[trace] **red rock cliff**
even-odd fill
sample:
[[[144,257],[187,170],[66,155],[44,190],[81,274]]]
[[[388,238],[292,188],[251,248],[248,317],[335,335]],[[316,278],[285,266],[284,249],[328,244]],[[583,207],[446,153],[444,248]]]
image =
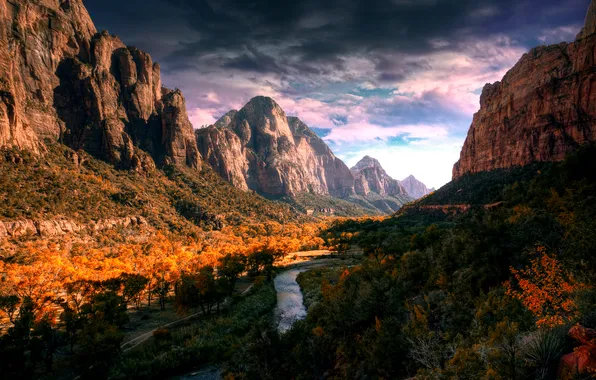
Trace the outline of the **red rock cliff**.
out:
[[[528,164],[540,161],[558,161],[581,145],[596,140],[596,0],[592,0],[586,19],[586,24],[574,42],[534,48],[521,59],[505,76],[501,82],[485,86],[480,99],[481,107],[479,112],[475,115],[460,157],[453,170],[454,180],[466,174]]]
[[[98,33],[81,0],[0,0],[0,147],[15,147],[41,152],[45,141],[64,143],[75,149],[84,149],[93,155],[122,167],[140,169],[154,166],[153,161],[198,167],[201,162],[192,127],[186,113],[184,98],[180,92],[162,89],[159,64],[153,63],[149,55],[133,47],[127,47],[120,39],[105,32]]]

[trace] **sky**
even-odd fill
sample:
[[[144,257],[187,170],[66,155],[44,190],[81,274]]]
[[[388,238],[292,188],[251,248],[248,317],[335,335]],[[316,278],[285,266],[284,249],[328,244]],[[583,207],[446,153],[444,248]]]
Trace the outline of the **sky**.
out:
[[[412,173],[429,187],[439,187],[451,180],[452,167],[457,160],[473,116],[479,107],[479,98],[484,84],[498,81],[531,47],[573,40],[583,23],[590,0],[193,0],[83,0],[98,28],[116,34],[126,43],[148,52],[161,65],[163,85],[181,89],[185,95],[190,118],[195,128],[211,124],[231,109],[239,109],[253,97],[259,95],[270,96],[291,116],[297,116],[326,141],[333,151],[351,167],[365,155],[377,158],[392,178],[403,179]]]

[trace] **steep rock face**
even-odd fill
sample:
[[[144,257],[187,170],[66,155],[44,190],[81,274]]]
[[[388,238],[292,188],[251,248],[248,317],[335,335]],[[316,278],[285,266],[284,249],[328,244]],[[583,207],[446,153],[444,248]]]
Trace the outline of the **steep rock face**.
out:
[[[407,192],[406,191],[399,181],[395,180],[388,175],[377,160],[369,156],[366,156],[356,164],[351,170],[355,180],[355,191],[357,195],[367,196],[371,191],[381,196],[392,196],[397,195],[406,196]]]
[[[270,97],[255,97],[238,112],[232,111],[227,114],[214,125],[196,131],[197,142],[200,152],[207,162],[224,178],[239,188],[253,190],[266,195],[293,195],[304,192],[337,196],[347,196],[353,192],[353,179],[349,170],[342,161],[336,158],[324,142],[297,118],[288,118],[283,110]]]
[[[596,141],[596,21],[596,0],[592,0],[585,26],[575,42],[535,48],[525,55],[505,76],[501,82],[485,86],[480,100],[481,110],[475,115],[460,157],[453,170],[454,180],[466,174],[527,164],[538,161],[558,161],[564,159],[566,155],[584,143]]]
[[[71,220],[58,219],[56,220],[32,220],[28,219],[15,221],[0,221],[0,239],[9,238],[17,238],[29,235],[34,236],[49,237],[63,235],[68,233],[81,232],[103,231],[120,227],[125,228],[147,226],[148,222],[141,215],[121,218],[103,219],[87,224],[80,224]]]
[[[195,131],[198,147],[206,162],[225,180],[229,182],[234,186],[243,190],[248,190],[247,178],[249,167],[249,162],[246,156],[243,145],[239,137],[231,130],[227,126],[223,127],[216,127],[215,125],[205,128],[199,129]]]
[[[589,36],[596,33],[596,1],[592,0],[589,7],[588,11],[586,15],[585,24],[584,26],[576,38],[577,39],[581,39]]]
[[[63,127],[53,107],[53,89],[59,85],[59,80],[54,74],[63,59],[80,55],[89,57],[90,41],[96,30],[88,14],[80,0],[64,1],[53,0],[37,1],[0,1],[0,81],[0,146],[14,146],[38,152],[40,148],[40,140],[47,137],[57,140]]]
[[[353,193],[354,179],[349,169],[342,160],[336,157],[326,143],[311,130],[302,121],[295,117],[288,117],[289,126],[292,132],[297,150],[308,176],[315,179],[315,181],[321,183],[322,192],[341,197],[349,196]]]
[[[377,160],[369,156],[366,156],[351,169],[354,179],[354,187],[356,196],[350,198],[354,203],[367,204],[384,213],[390,214],[396,212],[404,205],[414,199],[409,196],[404,188],[399,181],[395,180],[388,175]]]
[[[419,181],[412,175],[411,175],[405,179],[401,181],[402,186],[403,186],[409,195],[415,199],[421,198],[429,194],[434,190],[428,189],[425,184]]]
[[[63,142],[76,149],[83,149],[95,156],[126,168],[148,169],[154,165],[151,157],[160,163],[173,163],[199,167],[200,159],[182,96],[179,92],[162,89],[159,65],[153,63],[149,55],[133,47],[127,47],[116,37],[104,32],[97,32],[81,0],[17,0],[0,4],[0,49],[10,53],[0,55],[0,146],[14,146],[40,152],[43,140]]]

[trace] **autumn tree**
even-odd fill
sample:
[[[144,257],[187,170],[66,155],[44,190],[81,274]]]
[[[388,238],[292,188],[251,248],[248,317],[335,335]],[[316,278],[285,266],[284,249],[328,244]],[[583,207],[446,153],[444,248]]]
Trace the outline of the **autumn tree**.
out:
[[[228,281],[229,286],[228,293],[231,296],[234,290],[238,277],[242,273],[246,270],[246,266],[247,260],[245,256],[241,255],[236,255],[228,254],[228,255],[221,257],[218,262],[218,275],[224,278]]]
[[[274,261],[274,257],[271,253],[257,251],[249,255],[248,260],[248,266],[253,273],[257,276],[264,272],[267,277],[270,278],[273,265]]]
[[[509,269],[515,280],[504,283],[508,295],[520,301],[537,319],[536,324],[540,327],[551,327],[565,324],[573,321],[578,315],[578,308],[572,297],[578,290],[585,288],[583,284],[576,282],[571,274],[566,271],[555,257],[547,253],[546,248],[539,245],[536,249],[536,255],[530,262],[528,267],[518,270],[514,268]]]

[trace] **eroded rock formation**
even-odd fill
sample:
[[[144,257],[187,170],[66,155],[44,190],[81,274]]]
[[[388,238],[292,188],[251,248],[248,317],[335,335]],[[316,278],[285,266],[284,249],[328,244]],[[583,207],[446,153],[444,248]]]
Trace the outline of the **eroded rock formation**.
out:
[[[321,139],[297,118],[288,117],[278,104],[269,97],[255,97],[239,111],[231,111],[214,125],[196,131],[197,144],[203,157],[222,177],[240,189],[251,190],[268,195],[293,195],[304,192],[329,195],[341,197],[350,195],[353,191],[353,177],[349,170],[341,160],[336,157]]]
[[[480,98],[481,108],[474,118],[458,162],[454,167],[453,174],[454,180],[466,174],[527,164],[539,161],[558,161],[584,143],[596,141],[596,1],[592,0],[585,26],[575,42],[534,48],[521,59],[505,76],[501,82],[486,85]]]
[[[390,177],[377,160],[369,156],[366,156],[351,169],[354,180],[354,184],[355,194],[363,199],[377,209],[382,212],[391,214],[397,211],[405,204],[413,200],[407,193],[405,189],[400,182]]]
[[[558,378],[562,380],[569,380],[583,376],[588,376],[593,375],[596,371],[596,330],[587,328],[580,325],[576,325],[571,328],[569,332],[570,337],[580,345],[571,353],[563,356],[560,361]]]
[[[410,196],[415,199],[419,199],[429,194],[435,190],[433,189],[428,189],[425,184],[416,179],[413,175],[411,175],[400,182]]]
[[[369,156],[364,156],[351,170],[355,180],[355,191],[357,195],[367,196],[371,191],[381,196],[391,196],[396,195],[407,196],[406,189],[401,185],[399,181],[395,180],[388,175],[377,160]]]
[[[56,220],[32,220],[28,219],[13,221],[0,222],[0,239],[7,238],[17,238],[25,236],[31,236],[50,237],[79,232],[95,232],[108,230],[120,227],[126,228],[131,227],[139,227],[148,225],[147,221],[142,216],[132,216],[130,217],[103,219],[87,224],[81,224],[71,220],[60,219]]]
[[[42,150],[44,140],[63,142],[75,149],[83,149],[95,156],[125,168],[149,169],[154,165],[153,161],[198,167],[200,159],[191,125],[186,114],[184,99],[180,92],[162,88],[159,65],[153,62],[149,55],[133,47],[128,47],[118,38],[105,32],[98,33],[81,0],[0,1],[0,75],[0,146],[14,146],[37,152]]]

